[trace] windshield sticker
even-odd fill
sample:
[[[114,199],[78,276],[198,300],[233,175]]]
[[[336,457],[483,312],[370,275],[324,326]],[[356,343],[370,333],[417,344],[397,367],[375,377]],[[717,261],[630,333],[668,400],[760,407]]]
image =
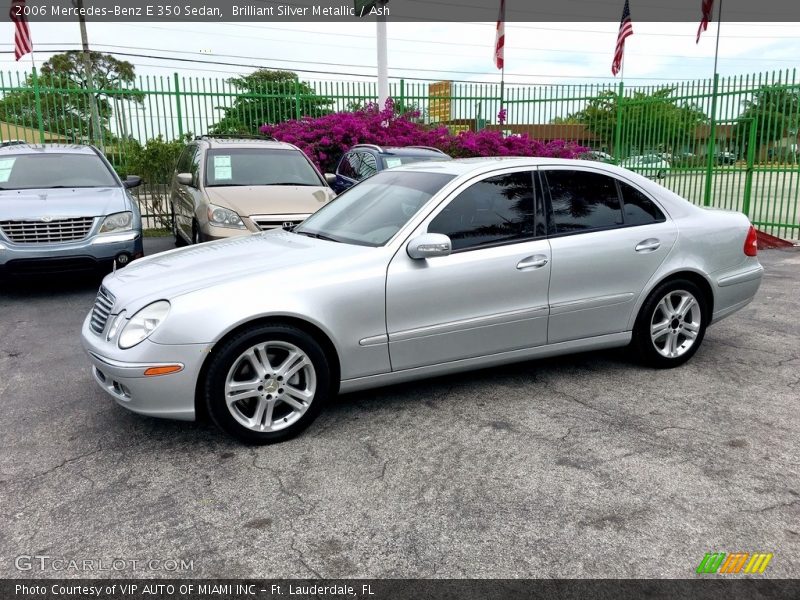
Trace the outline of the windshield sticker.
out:
[[[231,155],[218,155],[214,157],[214,180],[232,180]]]
[[[397,167],[402,165],[402,160],[399,158],[385,158],[385,160],[387,168],[392,168]]]
[[[14,164],[16,159],[14,158],[7,158],[5,159],[0,159],[0,183],[8,182]]]

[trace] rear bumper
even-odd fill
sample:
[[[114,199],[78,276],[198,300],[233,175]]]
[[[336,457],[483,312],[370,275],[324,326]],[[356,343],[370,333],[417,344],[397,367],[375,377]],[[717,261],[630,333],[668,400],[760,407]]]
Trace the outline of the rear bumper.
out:
[[[123,255],[127,258],[126,262],[143,256],[143,245],[141,232],[128,233],[104,236],[95,236],[76,242],[57,244],[14,244],[0,238],[0,273],[15,275],[34,275],[42,273],[67,272],[99,270],[105,268],[110,270],[115,260]]]
[[[715,322],[732,314],[750,303],[753,299],[760,285],[763,276],[764,268],[754,259],[737,269],[718,274],[716,280],[714,311],[711,322]]]

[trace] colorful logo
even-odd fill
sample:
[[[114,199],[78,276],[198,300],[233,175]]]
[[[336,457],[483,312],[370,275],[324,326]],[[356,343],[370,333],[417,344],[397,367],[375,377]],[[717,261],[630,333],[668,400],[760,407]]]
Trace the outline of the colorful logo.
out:
[[[763,573],[773,557],[773,553],[732,553],[728,554],[721,552],[715,553],[706,553],[696,570],[697,574],[711,574],[715,573],[726,574],[737,574],[741,573],[748,574]]]

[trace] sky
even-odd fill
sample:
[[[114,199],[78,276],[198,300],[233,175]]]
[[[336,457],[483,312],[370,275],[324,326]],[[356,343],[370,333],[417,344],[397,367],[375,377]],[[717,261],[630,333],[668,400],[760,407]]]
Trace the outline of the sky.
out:
[[[343,23],[96,23],[88,22],[88,32],[91,48],[105,52],[167,56],[172,60],[117,55],[135,65],[137,75],[170,75],[177,71],[195,77],[223,77],[252,71],[254,67],[205,64],[195,61],[209,61],[289,69],[310,80],[347,80],[358,74],[366,80],[375,76],[375,22]],[[619,23],[506,23],[506,83],[566,84],[615,81],[609,71]],[[389,74],[394,78],[499,82],[500,76],[493,63],[495,23],[388,23]],[[624,80],[636,86],[711,77],[717,24],[712,22],[698,44],[694,43],[698,24],[634,22],[634,35],[626,41]],[[722,22],[718,71],[722,76],[790,69],[800,66],[800,23],[744,23]],[[78,23],[31,23],[36,65],[40,66],[55,49],[80,49]],[[12,23],[0,23],[0,71],[30,70],[30,57],[14,62]],[[178,57],[191,62],[177,62]]]

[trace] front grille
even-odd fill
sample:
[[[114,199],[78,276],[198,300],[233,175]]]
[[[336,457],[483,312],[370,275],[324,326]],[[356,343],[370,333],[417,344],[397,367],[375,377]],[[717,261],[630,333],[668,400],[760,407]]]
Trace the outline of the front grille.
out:
[[[114,305],[115,297],[105,287],[101,286],[96,299],[92,312],[90,323],[92,330],[101,335],[104,330]]]
[[[92,227],[94,221],[94,217],[77,217],[79,218],[58,219],[47,222],[43,221],[11,220],[0,222],[0,228],[4,234],[11,242],[25,244],[40,244],[78,241],[87,237]]]
[[[297,225],[306,219],[309,215],[301,214],[294,214],[290,215],[259,215],[250,217],[262,231],[281,228],[288,229]]]

